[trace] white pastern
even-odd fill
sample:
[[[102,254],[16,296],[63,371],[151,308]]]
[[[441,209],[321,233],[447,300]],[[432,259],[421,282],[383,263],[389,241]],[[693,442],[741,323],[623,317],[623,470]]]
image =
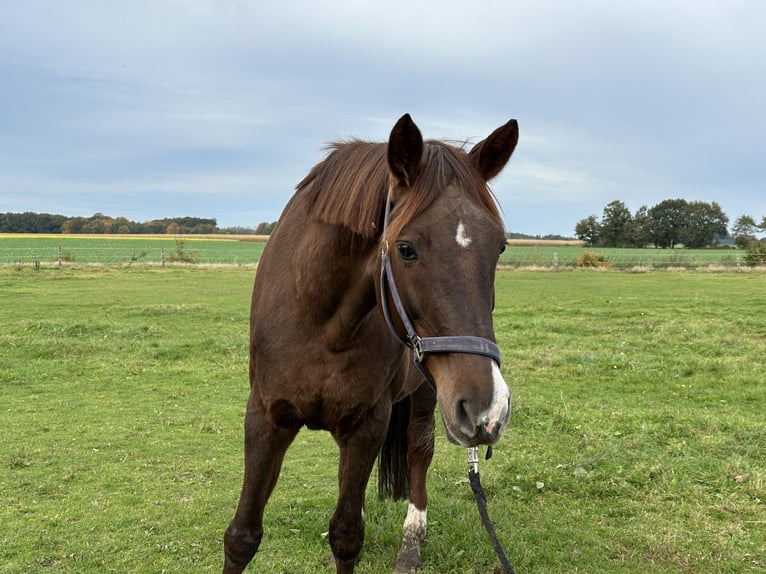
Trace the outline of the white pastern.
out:
[[[461,220],[458,225],[456,233],[455,239],[459,246],[463,248],[467,248],[471,244],[472,240],[467,234],[465,226]]]
[[[419,510],[411,503],[409,503],[407,515],[403,527],[404,540],[410,540],[414,539],[421,542],[425,540],[427,532],[427,509]]]
[[[494,386],[492,403],[486,414],[488,422],[486,430],[490,435],[498,424],[503,424],[506,422],[510,408],[511,392],[509,388],[501,374],[499,366],[492,360],[492,373]]]

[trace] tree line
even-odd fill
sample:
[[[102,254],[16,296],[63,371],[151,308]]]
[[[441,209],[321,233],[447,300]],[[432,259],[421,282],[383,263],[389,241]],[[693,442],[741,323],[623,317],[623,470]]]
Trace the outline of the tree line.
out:
[[[99,213],[89,217],[70,217],[54,214],[26,212],[24,213],[0,213],[0,233],[88,234],[230,234],[235,235],[270,234],[275,223],[262,222],[256,228],[238,227],[218,228],[216,218],[183,217],[166,218],[142,222],[135,222],[123,217],[113,217]]]
[[[766,215],[758,225],[751,216],[743,215],[736,220],[729,235],[728,227],[729,219],[717,202],[688,201],[681,199],[667,199],[651,207],[642,206],[632,213],[622,201],[615,200],[604,207],[602,218],[592,215],[576,223],[575,236],[590,246],[617,247],[644,247],[671,248],[681,245],[688,248],[702,248],[714,246],[724,241],[736,243],[739,247],[746,247],[757,241],[756,233],[766,232]]]

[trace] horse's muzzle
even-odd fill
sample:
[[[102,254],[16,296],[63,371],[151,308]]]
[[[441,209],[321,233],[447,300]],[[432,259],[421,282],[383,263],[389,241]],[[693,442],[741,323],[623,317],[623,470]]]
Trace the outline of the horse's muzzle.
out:
[[[443,411],[442,416],[448,439],[453,443],[468,447],[495,444],[501,437],[510,417],[511,407],[511,392],[501,375],[498,366],[493,361],[493,395],[491,405],[476,418],[470,416],[470,407],[462,401],[456,401],[452,406],[447,417]]]

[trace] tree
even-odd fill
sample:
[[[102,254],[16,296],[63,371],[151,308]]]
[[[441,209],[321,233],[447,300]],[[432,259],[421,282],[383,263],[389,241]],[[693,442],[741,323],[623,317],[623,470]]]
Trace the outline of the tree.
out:
[[[76,234],[83,233],[83,228],[87,223],[87,219],[83,217],[75,217],[66,220],[62,225],[61,233],[66,234]]]
[[[736,219],[731,230],[731,234],[734,239],[736,245],[741,248],[746,248],[757,240],[755,234],[759,227],[751,216],[747,215],[742,215]]]
[[[685,227],[686,215],[685,210],[688,203],[682,199],[663,200],[648,210],[649,222],[649,235],[653,244],[657,247],[668,248],[672,248],[677,244],[682,242],[682,231]]]
[[[686,248],[703,248],[718,243],[721,237],[725,237],[727,233],[728,218],[716,202],[708,203],[700,201],[687,203],[684,211],[686,216],[685,227],[682,232],[682,242]]]
[[[258,224],[255,230],[255,234],[260,235],[270,235],[272,232],[277,222],[267,223],[269,222],[262,222]]]
[[[590,215],[590,216],[578,222],[575,227],[575,235],[578,239],[584,241],[589,246],[593,246],[598,242],[600,227],[599,221],[595,215]]]
[[[652,242],[650,231],[650,219],[647,206],[641,206],[634,215],[628,227],[628,237],[630,245],[634,247],[644,248]]]
[[[61,229],[62,225],[67,218],[65,216],[43,213],[25,212],[23,213],[0,213],[0,233],[61,233]]]
[[[601,244],[608,247],[624,247],[630,244],[629,233],[632,220],[632,216],[629,210],[622,201],[615,200],[610,203],[604,208],[601,222],[599,239]]]

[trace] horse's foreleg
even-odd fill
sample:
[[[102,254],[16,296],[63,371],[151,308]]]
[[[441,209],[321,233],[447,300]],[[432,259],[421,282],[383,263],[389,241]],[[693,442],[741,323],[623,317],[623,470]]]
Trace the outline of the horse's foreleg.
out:
[[[260,399],[251,395],[248,405],[245,423],[245,454],[244,479],[237,510],[225,533],[224,540],[225,557],[223,574],[240,574],[251,560],[258,548],[263,534],[263,513],[265,505],[277,481],[285,452],[297,433],[298,428],[275,428],[267,418]]]
[[[329,539],[337,574],[352,574],[359,557],[364,539],[364,503],[366,487],[376,458],[385,438],[391,408],[390,404],[380,406],[374,411],[370,411],[353,431],[342,436],[333,433],[340,448],[339,481],[339,495],[335,511],[330,521],[329,532]]]
[[[403,527],[403,539],[401,548],[398,554],[395,569],[395,574],[403,574],[413,572],[419,569],[421,565],[420,545],[425,541],[427,530],[427,505],[426,474],[433,458],[436,396],[434,389],[427,383],[422,385],[411,397],[411,412],[408,430],[409,492],[409,503],[407,515]]]

